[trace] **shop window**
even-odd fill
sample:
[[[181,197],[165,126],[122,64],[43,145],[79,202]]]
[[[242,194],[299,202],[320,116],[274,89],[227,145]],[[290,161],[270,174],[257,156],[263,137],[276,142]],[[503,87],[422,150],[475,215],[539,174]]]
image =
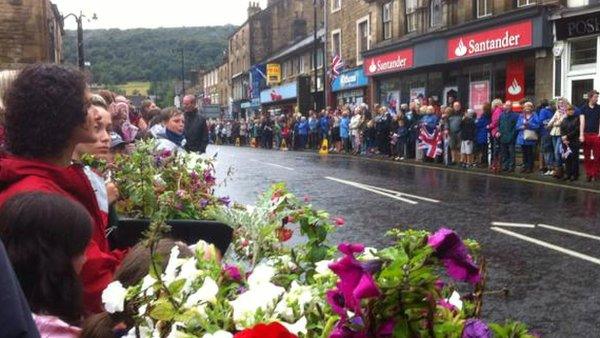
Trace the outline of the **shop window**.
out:
[[[517,6],[520,7],[536,4],[536,0],[517,0]]]
[[[337,55],[341,55],[341,31],[338,29],[337,31],[333,31],[332,34],[332,54],[333,56]]]
[[[442,25],[442,17],[443,11],[442,0],[432,0],[430,3],[430,27],[437,27]]]
[[[392,12],[391,14],[392,6],[392,2],[389,2],[382,5],[382,12],[383,34],[383,38],[384,40],[389,39],[392,37]]]
[[[358,64],[362,63],[363,58],[362,57],[363,52],[369,49],[369,21],[368,17],[359,20],[363,20],[357,22],[357,57],[356,59]]]
[[[485,17],[493,15],[492,14],[492,1],[490,0],[476,0],[476,14],[477,18],[481,18]]]
[[[405,0],[405,5],[406,11],[405,9],[406,19],[406,29],[407,33],[409,33],[417,31],[418,25],[418,21],[417,17],[418,13],[417,11],[418,5],[418,0]]]
[[[570,44],[571,45],[570,62],[571,68],[584,65],[595,64],[597,60],[597,39],[595,36],[594,38],[588,39],[573,40]]]
[[[589,4],[589,0],[567,0],[567,7],[577,7],[586,6]]]

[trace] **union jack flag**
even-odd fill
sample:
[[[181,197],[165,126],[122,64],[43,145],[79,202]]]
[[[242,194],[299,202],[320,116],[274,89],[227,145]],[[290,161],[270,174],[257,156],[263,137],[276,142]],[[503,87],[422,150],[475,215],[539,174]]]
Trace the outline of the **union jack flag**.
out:
[[[331,75],[332,79],[334,79],[338,77],[344,65],[344,63],[342,59],[339,55],[335,55],[332,60],[331,67]]]
[[[430,158],[435,158],[435,157],[443,154],[443,137],[441,132],[437,129],[434,130],[433,133],[428,132],[426,127],[421,127],[420,134],[418,138],[420,142],[418,148],[426,151],[426,156]]]

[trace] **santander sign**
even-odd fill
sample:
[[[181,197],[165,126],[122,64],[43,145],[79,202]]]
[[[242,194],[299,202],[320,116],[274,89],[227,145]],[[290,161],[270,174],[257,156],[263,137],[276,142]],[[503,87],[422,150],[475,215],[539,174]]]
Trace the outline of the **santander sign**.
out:
[[[413,57],[414,53],[412,48],[408,48],[388,53],[366,58],[364,59],[363,64],[364,72],[366,76],[371,76],[391,72],[400,71],[412,68],[414,64],[413,61]]]
[[[524,21],[487,30],[459,36],[449,39],[447,43],[448,55],[449,60],[461,59],[471,57],[502,52],[509,50],[532,46],[532,20]]]

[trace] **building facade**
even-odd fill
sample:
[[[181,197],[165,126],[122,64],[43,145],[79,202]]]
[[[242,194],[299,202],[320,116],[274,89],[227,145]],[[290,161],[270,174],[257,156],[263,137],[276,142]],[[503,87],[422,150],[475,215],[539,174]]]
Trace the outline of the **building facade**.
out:
[[[526,98],[538,101],[543,98],[552,98],[552,73],[553,69],[551,12],[562,4],[558,1],[520,0],[428,1],[408,0],[383,2],[366,0],[370,5],[372,46],[364,54],[363,66],[365,74],[371,78],[371,91],[374,101],[397,108],[398,104],[421,98],[432,97],[442,104],[448,104],[454,100],[460,100],[464,105],[481,111],[484,103],[496,98],[515,100]]]
[[[571,0],[564,3],[562,7],[551,16],[554,25],[555,37],[553,50],[554,62],[554,95],[564,97],[577,106],[582,105],[587,98],[587,93],[592,89],[600,87],[600,70],[598,62],[600,58],[600,0]]]
[[[61,15],[57,7],[48,0],[0,0],[0,69],[18,69],[29,63],[43,62],[60,63],[62,52],[62,37],[64,33]]]

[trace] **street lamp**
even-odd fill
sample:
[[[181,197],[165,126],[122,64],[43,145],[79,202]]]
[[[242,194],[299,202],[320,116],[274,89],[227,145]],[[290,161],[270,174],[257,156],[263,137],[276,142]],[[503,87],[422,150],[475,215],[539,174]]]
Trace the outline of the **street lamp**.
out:
[[[181,98],[183,101],[183,97],[185,94],[185,73],[184,69],[185,69],[184,49],[185,48],[177,48],[170,51],[175,55],[180,54],[181,56],[181,75],[182,89]]]
[[[80,11],[79,17],[75,13],[70,13],[65,16],[62,16],[61,20],[64,25],[64,20],[72,15],[74,17],[77,23],[77,32],[78,54],[78,65],[81,70],[84,70],[85,66],[84,58],[83,35],[82,21],[86,16]],[[91,19],[88,19],[88,23],[92,20],[98,20],[97,16],[94,12]]]

